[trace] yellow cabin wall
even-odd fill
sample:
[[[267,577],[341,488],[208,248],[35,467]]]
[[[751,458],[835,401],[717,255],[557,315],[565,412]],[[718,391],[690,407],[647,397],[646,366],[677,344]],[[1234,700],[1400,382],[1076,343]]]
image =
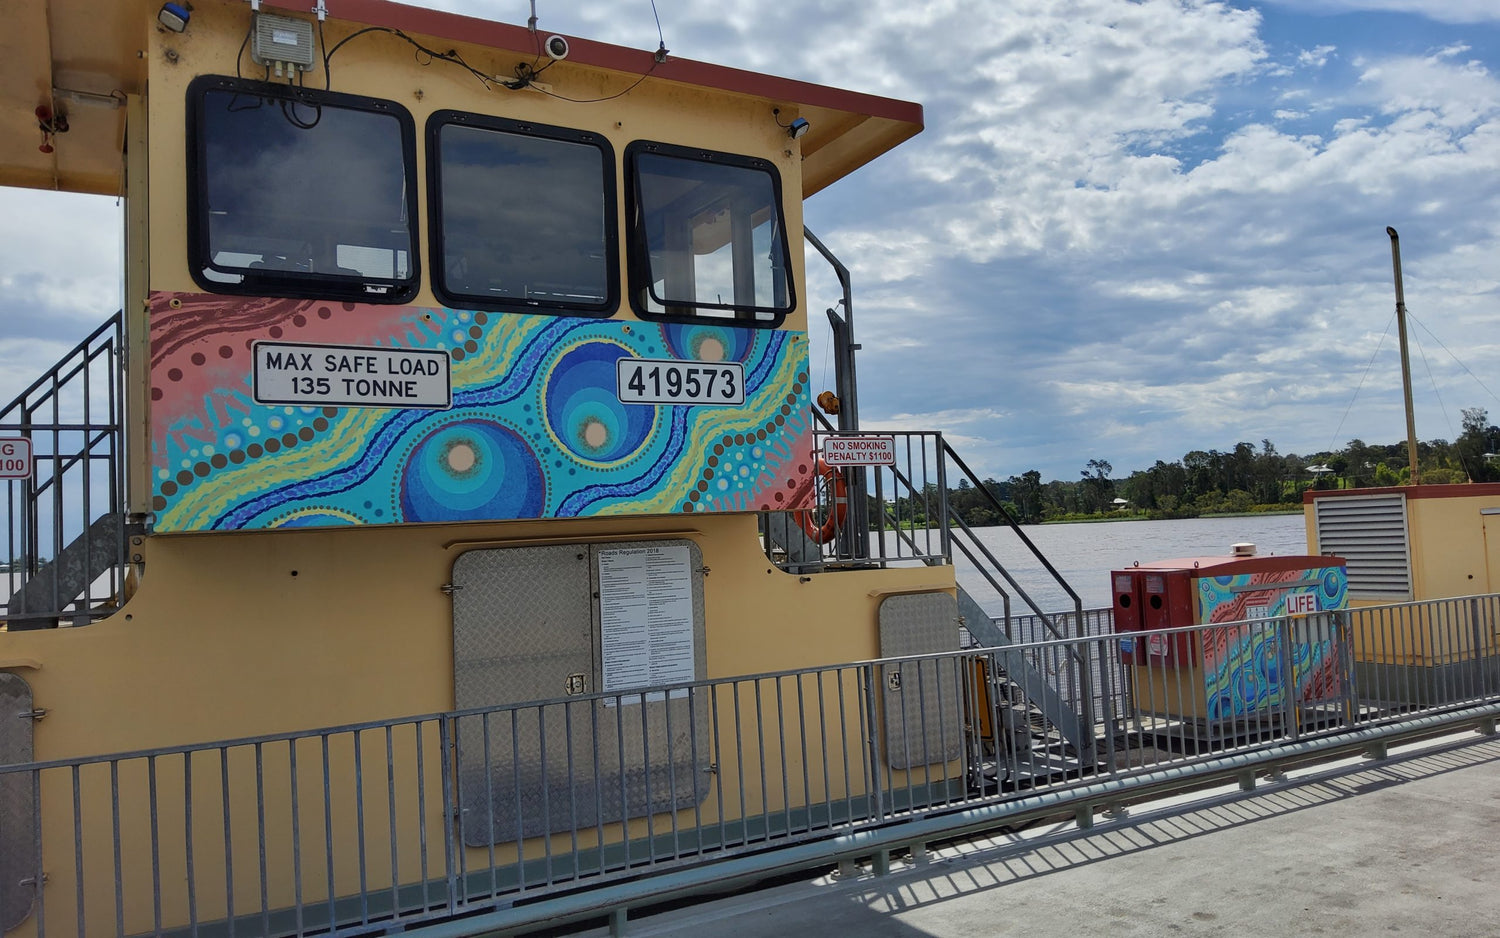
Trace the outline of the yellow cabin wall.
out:
[[[457,558],[470,549],[661,537],[692,539],[710,572],[704,582],[706,679],[878,658],[878,605],[893,593],[955,590],[952,565],[786,575],[767,560],[751,513],[140,536],[130,544],[132,593],[119,613],[88,627],[0,633],[0,667],[22,675],[47,718],[34,724],[34,759],[43,761],[263,735],[445,711],[454,707],[452,601],[443,591]],[[596,132],[609,139],[616,156],[620,283],[626,285],[623,149],[635,139],[696,146],[769,159],[779,168],[788,241],[802,242],[801,153],[770,112],[780,105],[784,122],[798,115],[783,102],[647,78],[623,97],[600,104],[566,104],[533,91],[485,90],[463,70],[439,61],[421,66],[400,39],[374,34],[353,40],[333,60],[333,90],[395,100],[415,122],[422,287],[410,306],[438,305],[429,285],[425,123],[435,110],[457,109]],[[263,807],[253,784],[223,793],[216,750],[192,758],[191,797],[181,757],[162,757],[157,796],[163,809],[155,831],[137,808],[148,800],[142,762],[125,763],[120,780],[122,879],[127,933],[150,932],[158,887],[167,925],[186,922],[185,798],[192,803],[197,915],[207,921],[224,914],[223,799],[234,819],[234,894],[258,896],[256,813],[266,811],[269,900],[273,908],[326,890],[321,765],[315,737],[298,743],[295,784],[285,743],[265,749]],[[151,466],[147,300],[152,291],[199,292],[187,267],[186,90],[199,74],[232,74],[251,11],[243,1],[199,0],[185,34],[144,26],[145,90],[127,101],[126,311],[129,505],[139,515],[147,510]],[[677,815],[683,826],[737,818],[743,798],[749,815],[864,792],[866,741],[861,735],[858,680],[787,678],[786,714],[795,715],[797,681],[810,702],[822,691],[830,717],[783,752],[776,743],[775,700],[741,699],[740,726],[762,721],[768,744],[764,761],[737,773],[738,757],[725,752],[705,802]],[[112,824],[108,766],[81,770],[88,920],[113,925]],[[409,797],[393,809],[406,848],[398,862],[403,883],[419,877],[418,828],[442,829],[441,748],[432,723],[422,745],[428,799],[422,809]],[[40,822],[48,856],[71,856],[74,793],[67,770],[44,774]],[[636,77],[563,61],[542,77],[556,93],[578,98],[612,96]],[[354,844],[359,827],[350,804],[354,784],[346,737],[334,740],[332,827],[339,851]],[[370,808],[363,829],[377,846],[386,823],[384,735],[376,732],[362,784]],[[486,73],[508,75],[523,56],[459,44],[463,57]],[[77,888],[71,861],[48,866],[47,908],[71,901]],[[783,328],[806,334],[807,303],[804,252],[791,250],[797,304]],[[605,842],[663,832],[669,815],[604,825]],[[890,773],[899,785],[954,777],[955,763]],[[302,813],[301,883],[294,881],[290,823],[293,787]],[[514,844],[466,854],[470,870],[514,861]],[[337,866],[335,892],[346,896],[359,888],[361,870],[344,855]],[[412,759],[395,761],[396,790],[410,796],[419,774]],[[226,756],[235,779],[255,778],[251,752],[241,748]],[[813,771],[803,794],[803,752],[813,763],[827,747],[831,776]],[[373,845],[368,860],[372,882],[389,873],[390,856]],[[736,712],[724,706],[715,732],[733,739]],[[330,47],[356,28],[330,19],[325,38]],[[521,848],[526,856],[546,855],[546,838],[532,838]],[[72,920],[52,914],[47,933],[69,934]],[[395,732],[409,757],[416,744],[404,727]],[[149,874],[160,840],[160,884]],[[551,852],[570,850],[567,835],[556,835]],[[635,319],[624,299],[615,319]],[[305,83],[321,88],[322,71],[314,70]],[[592,829],[579,835],[585,849],[597,839]],[[444,872],[434,851],[430,876]],[[243,70],[261,74],[245,53]],[[36,928],[34,915],[14,935]]]
[[[1500,506],[1500,497],[1422,498],[1408,499],[1409,534],[1415,599],[1423,600],[1490,592],[1491,588],[1484,561],[1485,548],[1481,508]]]
[[[711,572],[705,582],[707,678],[877,658],[877,608],[886,593],[954,589],[952,566],[797,575],[783,573],[764,558],[753,514],[695,518],[691,528],[678,518],[490,525],[445,525],[149,537],[139,547],[145,566],[138,590],[120,613],[86,628],[7,633],[5,659],[39,663],[22,672],[49,717],[36,727],[36,758],[49,759],[383,719],[445,710],[453,707],[452,601],[439,589],[450,580],[453,562],[465,549],[547,543],[576,536],[604,542],[665,533],[695,539]]]
[[[651,536],[689,537],[703,549],[707,678],[854,661],[878,656],[878,604],[893,593],[954,589],[952,566],[833,572],[802,576],[785,574],[765,559],[752,514],[657,519],[366,528],[148,537],[137,545],[145,566],[138,591],[120,613],[89,627],[8,633],[3,664],[23,675],[48,717],[35,726],[35,759],[44,760],[250,736],[436,712],[453,707],[452,601],[441,590],[464,550],[547,543],[566,538],[608,541]],[[803,806],[803,752],[813,802],[865,794],[858,675],[847,669],[842,675],[782,680],[786,714],[795,715],[799,680],[811,716],[821,680],[827,716],[820,728],[812,718],[804,738],[776,718],[774,684],[743,685],[737,713],[727,692],[720,693],[717,733],[726,747],[705,800],[676,814],[681,829],[738,817],[742,801],[748,818]],[[308,903],[326,894],[322,769],[316,736],[298,742],[298,811],[292,812],[287,744],[265,747],[263,805],[257,802],[251,749],[231,750],[236,895],[258,895],[257,816],[265,811],[271,907],[285,907],[299,888]],[[401,882],[420,878],[419,820],[433,833],[443,829],[438,726],[428,723],[423,741],[426,810],[417,808],[413,730],[397,728],[395,768]],[[222,798],[216,750],[193,758],[194,867],[200,920],[222,916],[222,896],[205,885],[223,882]],[[168,923],[186,921],[185,784],[180,756],[158,759],[159,843],[163,905]],[[349,737],[333,738],[335,894],[356,893],[361,870],[350,859],[358,829]],[[122,822],[126,918],[132,932],[152,928],[151,829],[146,816],[132,811]],[[89,869],[111,863],[108,770],[103,766],[84,770],[82,800]],[[364,830],[371,845],[385,843],[389,826],[383,730],[365,734]],[[70,777],[61,770],[43,777],[43,837],[48,844],[72,842]],[[121,803],[144,804],[147,780],[142,762],[130,762],[121,769]],[[466,850],[467,870],[515,862],[515,843]],[[113,885],[105,876],[86,884],[90,913],[112,921]],[[952,763],[891,774],[896,787],[956,777]],[[564,854],[573,847],[567,833],[523,843],[526,858]],[[623,825],[632,839],[670,830],[671,814],[660,814]],[[53,898],[74,895],[73,866],[61,864],[46,887]],[[390,875],[389,853],[371,848],[364,875],[377,884]],[[300,817],[302,883],[295,882],[290,818]],[[428,854],[429,875],[442,875],[442,857],[435,845]],[[600,839],[593,828],[580,832],[579,846],[586,850]],[[603,827],[605,844],[621,840],[621,823]],[[48,933],[67,934],[72,922],[49,922]],[[745,741],[744,760],[728,748],[739,734]],[[827,784],[819,762],[829,752]],[[840,695],[848,723],[838,725]]]
[[[478,80],[457,66],[440,61],[420,66],[402,40],[378,32],[354,39],[332,58],[332,90],[391,100],[409,111],[416,126],[420,256],[424,283],[411,305],[439,306],[426,280],[429,269],[425,122],[433,112],[452,109],[589,131],[607,137],[616,155],[617,229],[625,241],[623,150],[632,140],[649,140],[770,159],[780,173],[788,238],[794,246],[802,241],[800,146],[777,124],[767,100],[646,79],[627,94],[607,102],[574,105],[536,91],[485,90]],[[150,131],[153,140],[179,141],[186,125],[186,89],[193,79],[203,74],[235,75],[235,58],[251,14],[247,4],[213,2],[195,8],[192,29],[182,35],[155,30],[150,41]],[[186,264],[187,147],[158,145],[151,153],[151,290],[198,292]],[[550,67],[541,78],[555,94],[584,100],[620,93],[638,78],[562,62]],[[523,56],[476,47],[458,47],[470,64],[490,74],[510,75]],[[798,305],[785,321],[787,330],[807,331],[804,252],[791,250]],[[325,29],[330,49],[353,30],[352,26],[329,19]],[[262,71],[245,53],[242,69],[246,77],[260,78]],[[305,85],[322,88],[322,70],[305,72]],[[616,319],[636,319],[623,299]],[[619,263],[622,286],[626,282],[623,250]],[[782,121],[797,115],[783,107]]]
[[[1475,487],[1476,494],[1406,495],[1406,509],[1413,603],[1490,593],[1500,589],[1496,559],[1490,555],[1500,547],[1494,543],[1498,516],[1483,514],[1483,510],[1500,508],[1500,493],[1492,486]],[[1469,604],[1460,601],[1435,608],[1372,611],[1372,607],[1388,606],[1390,600],[1350,598],[1353,643],[1356,661],[1395,665],[1436,666],[1469,659],[1478,647],[1480,654],[1494,654],[1500,647],[1500,623],[1491,622],[1482,614],[1476,617]],[[1311,501],[1305,505],[1304,515],[1310,552],[1318,552],[1315,507]]]
[[[1492,577],[1486,559],[1486,526],[1482,510],[1500,508],[1500,493],[1485,485],[1484,492],[1473,495],[1406,497],[1407,529],[1413,591],[1410,600],[1419,601],[1500,591],[1500,581]],[[1309,553],[1319,553],[1314,503],[1308,501],[1304,507],[1304,520]],[[1351,599],[1351,606],[1381,605],[1384,601]]]

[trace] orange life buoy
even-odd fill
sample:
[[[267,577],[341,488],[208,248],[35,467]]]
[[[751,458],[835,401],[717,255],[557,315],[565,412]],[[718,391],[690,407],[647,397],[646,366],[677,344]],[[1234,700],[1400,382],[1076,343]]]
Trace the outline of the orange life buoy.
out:
[[[822,479],[829,493],[828,509],[821,523],[817,521],[816,511],[806,510],[797,512],[797,522],[808,537],[820,544],[826,544],[832,541],[845,520],[848,506],[847,487],[843,473],[838,469],[829,465],[820,456],[815,459],[814,476]]]

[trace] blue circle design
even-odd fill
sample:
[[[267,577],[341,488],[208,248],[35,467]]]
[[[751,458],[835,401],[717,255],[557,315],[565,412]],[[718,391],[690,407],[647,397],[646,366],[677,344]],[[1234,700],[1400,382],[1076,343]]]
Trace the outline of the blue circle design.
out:
[[[617,360],[630,356],[627,350],[612,343],[595,341],[582,344],[563,354],[552,368],[547,379],[543,400],[547,424],[560,445],[577,458],[592,463],[614,463],[630,457],[645,444],[655,424],[657,408],[645,405],[628,405],[620,402],[615,394]]]
[[[1342,592],[1342,576],[1339,568],[1330,567],[1325,570],[1322,579],[1322,589],[1324,596],[1331,600],[1337,600]]]
[[[520,436],[506,426],[487,420],[465,419],[436,428],[419,441],[412,450],[402,470],[400,499],[404,520],[417,522],[507,519],[540,517],[545,503],[545,483],[539,462]]]
[[[732,361],[744,362],[750,356],[754,343],[754,330],[706,324],[667,324],[662,327],[664,340],[669,351],[676,358],[689,360]]]

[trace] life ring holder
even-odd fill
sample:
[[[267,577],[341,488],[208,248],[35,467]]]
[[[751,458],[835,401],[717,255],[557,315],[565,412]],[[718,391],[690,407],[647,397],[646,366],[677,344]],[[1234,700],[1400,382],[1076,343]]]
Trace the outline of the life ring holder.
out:
[[[829,509],[820,525],[814,510],[801,510],[796,513],[797,524],[809,538],[820,544],[827,544],[833,541],[848,515],[848,488],[842,471],[826,463],[820,453],[814,461],[814,477],[822,479],[830,495]]]

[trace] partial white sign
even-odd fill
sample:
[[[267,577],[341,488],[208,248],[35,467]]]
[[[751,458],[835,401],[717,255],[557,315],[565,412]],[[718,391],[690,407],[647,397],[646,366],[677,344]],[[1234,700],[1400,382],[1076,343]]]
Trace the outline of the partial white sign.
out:
[[[896,445],[894,437],[850,436],[845,437],[831,436],[821,438],[823,462],[830,466],[872,466],[877,465],[896,466]]]
[[[602,658],[602,691],[611,692],[666,684],[689,683],[696,679],[690,548],[679,545],[644,545],[640,547],[599,550],[598,560]],[[639,696],[622,702],[640,703]]]
[[[620,358],[617,362],[617,397],[622,403],[738,406],[744,403],[744,385],[743,366],[738,362],[714,362]]]
[[[33,453],[31,440],[23,437],[0,437],[0,479],[13,480],[32,478],[34,466],[32,457]]]
[[[262,341],[254,343],[253,398],[258,403],[316,407],[325,406],[384,407],[431,409],[448,409],[451,405],[450,359],[447,352],[436,350],[299,344]]]

